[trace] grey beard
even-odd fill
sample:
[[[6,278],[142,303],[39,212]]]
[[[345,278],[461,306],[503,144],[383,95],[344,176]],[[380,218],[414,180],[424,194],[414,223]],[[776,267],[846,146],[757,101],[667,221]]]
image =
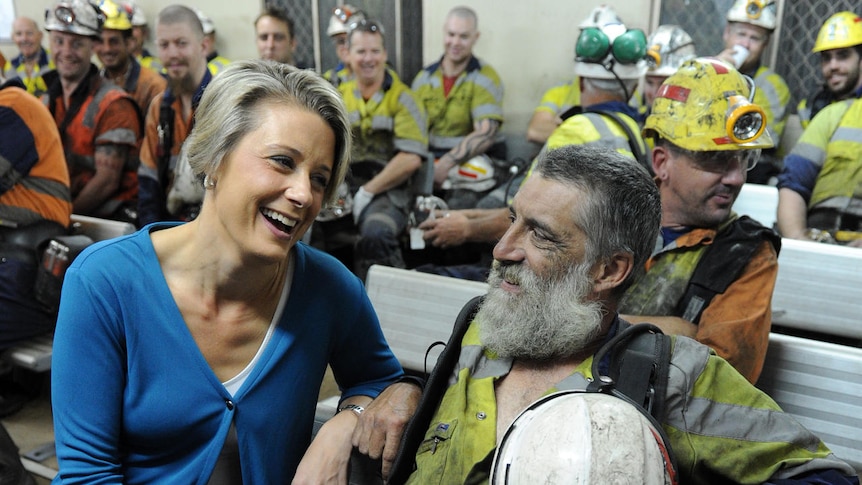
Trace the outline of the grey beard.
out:
[[[476,317],[479,327],[480,339],[484,346],[502,358],[514,358],[543,362],[573,355],[587,347],[596,337],[601,329],[602,310],[600,302],[585,301],[594,284],[589,276],[590,264],[584,263],[570,267],[560,276],[553,275],[542,279],[521,264],[504,266],[495,261],[488,279],[490,289]],[[514,295],[503,290],[499,286],[504,278],[519,283],[521,292]]]

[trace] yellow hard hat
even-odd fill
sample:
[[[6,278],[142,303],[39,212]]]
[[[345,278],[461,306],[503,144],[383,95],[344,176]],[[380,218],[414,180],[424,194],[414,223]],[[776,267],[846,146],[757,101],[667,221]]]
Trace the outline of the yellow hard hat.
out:
[[[118,4],[111,0],[102,0],[100,7],[105,16],[105,22],[102,29],[118,30],[119,31],[131,30],[132,27],[131,18],[132,13],[125,4]]]
[[[862,44],[862,17],[854,13],[848,11],[844,11],[832,15],[823,25],[819,31],[816,41],[812,50],[813,53],[829,50],[856,46]]]
[[[643,132],[644,137],[661,137],[682,148],[693,151],[713,151],[772,148],[774,143],[766,128],[767,118],[763,108],[752,103],[754,86],[753,80],[739,72],[729,64],[716,58],[697,58],[684,62],[675,73],[666,79],[658,91],[650,114],[646,120]]]
[[[775,0],[736,0],[727,15],[727,20],[731,22],[739,22],[746,23],[762,27],[771,31],[776,28],[777,16],[777,8]]]

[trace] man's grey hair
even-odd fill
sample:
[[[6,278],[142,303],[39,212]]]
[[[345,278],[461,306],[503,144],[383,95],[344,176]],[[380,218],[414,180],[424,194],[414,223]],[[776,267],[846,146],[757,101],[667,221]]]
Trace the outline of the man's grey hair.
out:
[[[633,255],[634,269],[626,281],[615,289],[616,294],[622,294],[644,270],[644,266],[654,247],[661,221],[661,206],[658,188],[645,169],[634,160],[608,148],[599,148],[588,145],[570,145],[548,151],[538,162],[534,174],[571,186],[585,193],[587,202],[582,206],[570,208],[575,212],[575,219],[587,235],[586,262],[609,261],[615,254],[626,253]]]

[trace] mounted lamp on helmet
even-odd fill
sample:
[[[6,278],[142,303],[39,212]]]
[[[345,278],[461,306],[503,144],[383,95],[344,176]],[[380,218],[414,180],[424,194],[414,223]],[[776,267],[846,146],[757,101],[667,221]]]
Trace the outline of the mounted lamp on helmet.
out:
[[[696,58],[681,65],[677,72],[664,81],[657,93],[650,116],[646,120],[643,132],[645,137],[661,137],[684,149],[695,151],[711,151],[773,148],[774,142],[766,129],[767,119],[764,109],[752,102],[755,90],[753,81],[723,61],[713,58]]]
[[[99,38],[105,19],[105,15],[97,5],[85,0],[73,0],[69,1],[62,1],[47,9],[45,13],[45,30],[65,32],[95,38]]]

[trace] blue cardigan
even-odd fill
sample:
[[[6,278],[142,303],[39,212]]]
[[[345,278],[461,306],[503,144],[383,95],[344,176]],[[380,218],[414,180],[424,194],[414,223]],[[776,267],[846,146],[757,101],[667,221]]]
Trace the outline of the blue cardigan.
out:
[[[54,483],[206,484],[232,422],[236,425],[244,484],[289,483],[310,440],[317,396],[328,363],[344,395],[375,395],[404,372],[386,344],[363,284],[332,257],[299,243],[294,247],[295,261],[293,283],[280,321],[258,364],[232,398],[208,365],[187,328],[169,290],[152,247],[148,226],[135,234],[93,245],[76,258],[66,274],[54,343],[52,389],[55,435],[60,472]]]

